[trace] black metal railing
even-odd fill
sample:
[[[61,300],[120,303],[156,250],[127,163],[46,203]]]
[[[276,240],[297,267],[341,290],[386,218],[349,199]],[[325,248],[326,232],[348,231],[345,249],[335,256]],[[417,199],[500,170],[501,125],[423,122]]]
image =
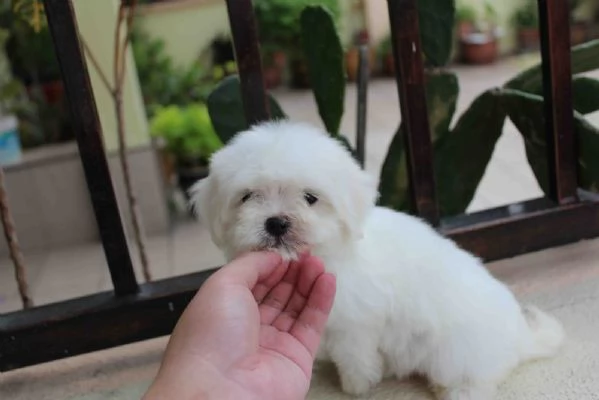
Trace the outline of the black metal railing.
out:
[[[388,0],[401,115],[406,127],[405,134],[411,195],[417,212],[466,249],[487,260],[503,258],[599,235],[599,204],[597,197],[578,189],[576,142],[573,127],[573,111],[571,93],[569,22],[567,2],[560,0],[539,0],[549,169],[552,196],[475,213],[440,220],[435,191],[432,150],[425,96],[422,59],[420,49],[416,0]],[[76,136],[114,290],[80,298],[0,315],[0,372],[169,334],[187,303],[213,270],[142,284],[136,281],[101,138],[101,130],[70,0],[44,0],[46,12],[59,60]],[[246,119],[251,122],[263,121],[270,116],[266,100],[257,34],[251,0],[226,0],[234,43]]]

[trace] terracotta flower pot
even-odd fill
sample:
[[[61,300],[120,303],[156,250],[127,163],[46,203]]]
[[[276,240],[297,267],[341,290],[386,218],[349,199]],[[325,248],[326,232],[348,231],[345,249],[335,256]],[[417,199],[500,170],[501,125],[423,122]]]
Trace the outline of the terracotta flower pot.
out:
[[[286,67],[287,63],[287,59],[286,54],[282,51],[274,51],[271,55],[266,61],[264,67],[263,74],[266,88],[271,89],[277,87],[282,83],[284,71]]]
[[[497,40],[484,34],[472,34],[460,40],[460,53],[463,61],[468,64],[474,64],[478,65],[491,63],[495,61],[497,57]]]

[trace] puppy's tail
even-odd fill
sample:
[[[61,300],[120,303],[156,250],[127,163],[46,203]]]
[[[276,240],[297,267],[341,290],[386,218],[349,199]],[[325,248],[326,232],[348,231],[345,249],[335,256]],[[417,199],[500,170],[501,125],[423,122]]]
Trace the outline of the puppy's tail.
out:
[[[528,331],[525,335],[523,354],[523,361],[549,357],[555,355],[563,343],[565,336],[564,328],[558,320],[534,306],[527,305],[522,307],[522,311],[528,326]]]

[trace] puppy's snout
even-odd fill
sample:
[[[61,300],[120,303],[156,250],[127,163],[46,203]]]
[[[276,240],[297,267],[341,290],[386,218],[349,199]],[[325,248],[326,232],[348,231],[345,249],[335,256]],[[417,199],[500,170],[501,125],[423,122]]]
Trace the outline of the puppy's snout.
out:
[[[279,237],[284,235],[290,229],[291,223],[288,218],[279,216],[269,217],[265,222],[265,229],[267,233],[275,237]]]

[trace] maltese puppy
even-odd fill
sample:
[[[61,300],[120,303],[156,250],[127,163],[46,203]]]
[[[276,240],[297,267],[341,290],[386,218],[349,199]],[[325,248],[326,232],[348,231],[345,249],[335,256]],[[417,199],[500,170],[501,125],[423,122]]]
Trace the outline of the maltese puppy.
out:
[[[260,124],[240,133],[212,157],[209,177],[196,183],[191,190],[193,207],[207,224],[214,242],[229,259],[250,250],[275,250],[287,259],[293,259],[306,250],[319,257],[337,278],[337,295],[318,354],[318,358],[331,360],[337,367],[343,391],[355,395],[364,395],[387,375],[402,378],[414,373],[426,376],[443,400],[484,400],[493,398],[496,387],[516,365],[524,361],[554,355],[565,337],[559,321],[533,307],[521,306],[507,287],[489,274],[480,260],[460,248],[418,218],[376,206],[377,182],[362,169],[341,144],[317,128],[287,121]]]

